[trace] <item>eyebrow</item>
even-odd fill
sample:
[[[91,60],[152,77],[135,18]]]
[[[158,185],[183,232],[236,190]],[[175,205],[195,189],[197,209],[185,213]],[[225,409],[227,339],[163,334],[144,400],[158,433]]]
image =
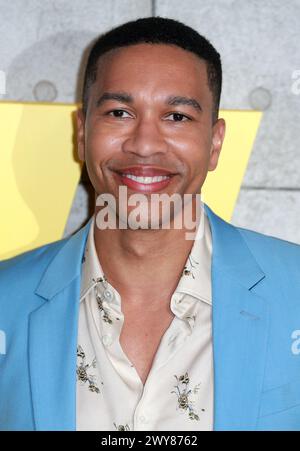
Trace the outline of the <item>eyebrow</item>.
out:
[[[133,97],[129,93],[121,92],[104,92],[99,98],[96,103],[96,107],[100,107],[105,101],[114,100],[118,101],[122,103],[132,104],[134,101]],[[198,111],[202,111],[202,107],[196,99],[190,97],[180,96],[169,96],[166,100],[166,104],[174,106],[181,105],[186,105],[191,106]]]

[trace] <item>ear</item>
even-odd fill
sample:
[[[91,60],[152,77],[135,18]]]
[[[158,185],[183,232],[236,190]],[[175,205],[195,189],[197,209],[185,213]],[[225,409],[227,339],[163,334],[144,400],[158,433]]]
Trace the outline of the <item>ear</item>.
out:
[[[215,170],[217,166],[219,157],[222,147],[225,135],[226,124],[223,118],[217,120],[213,126],[212,133],[212,142],[210,154],[210,158],[209,163],[208,170],[211,171]]]
[[[77,140],[78,156],[81,161],[85,161],[85,117],[82,108],[81,108],[76,111],[77,126]]]

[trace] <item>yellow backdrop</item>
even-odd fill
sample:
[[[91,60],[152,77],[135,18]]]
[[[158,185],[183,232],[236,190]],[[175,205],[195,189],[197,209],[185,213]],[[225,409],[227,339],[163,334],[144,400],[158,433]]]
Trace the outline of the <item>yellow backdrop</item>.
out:
[[[76,138],[74,134],[74,113],[77,105],[63,104],[31,103],[0,102],[0,259],[4,259],[53,241],[62,237],[82,168],[76,154]],[[226,220],[230,220],[261,118],[261,113],[254,111],[228,111],[221,111],[221,116],[226,120],[227,128],[224,145],[216,171],[209,173],[203,188],[203,200],[218,214]]]

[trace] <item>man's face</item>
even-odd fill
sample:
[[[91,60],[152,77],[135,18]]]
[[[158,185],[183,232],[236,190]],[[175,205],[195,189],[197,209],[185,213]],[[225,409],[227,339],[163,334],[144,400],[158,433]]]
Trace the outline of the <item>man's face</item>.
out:
[[[85,160],[89,176],[97,195],[103,193],[111,193],[118,199],[118,188],[122,185],[127,186],[128,194],[141,193],[148,195],[152,193],[180,194],[199,193],[204,182],[208,171],[216,168],[224,136],[225,124],[221,118],[213,125],[213,97],[208,85],[206,63],[192,53],[175,46],[158,44],[140,44],[112,50],[100,58],[96,82],[90,87],[86,118],[79,110],[78,117],[78,134],[79,156],[81,160]]]

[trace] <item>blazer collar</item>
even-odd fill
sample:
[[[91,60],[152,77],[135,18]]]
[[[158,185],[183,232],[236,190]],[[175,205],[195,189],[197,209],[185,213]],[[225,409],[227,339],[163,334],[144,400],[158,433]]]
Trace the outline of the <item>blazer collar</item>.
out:
[[[51,261],[41,279],[35,291],[36,294],[47,300],[51,300],[55,295],[61,291],[73,281],[81,272],[81,264],[85,246],[92,220],[92,216],[86,225],[69,238],[66,241],[54,258]]]
[[[265,274],[255,259],[248,247],[238,228],[230,224],[217,215],[205,204],[205,209],[210,222],[212,233],[213,259],[215,268],[219,268],[229,276],[239,280],[239,282],[247,288],[250,289],[264,278]]]

